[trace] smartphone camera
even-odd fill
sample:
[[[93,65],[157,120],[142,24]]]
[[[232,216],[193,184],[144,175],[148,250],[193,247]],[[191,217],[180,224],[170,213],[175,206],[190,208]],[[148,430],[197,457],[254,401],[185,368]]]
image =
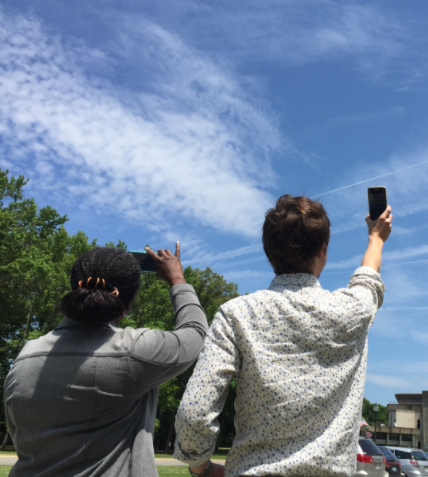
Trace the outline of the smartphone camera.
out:
[[[140,266],[141,272],[148,273],[157,273],[158,269],[156,261],[145,251],[129,251],[130,255],[131,253]]]

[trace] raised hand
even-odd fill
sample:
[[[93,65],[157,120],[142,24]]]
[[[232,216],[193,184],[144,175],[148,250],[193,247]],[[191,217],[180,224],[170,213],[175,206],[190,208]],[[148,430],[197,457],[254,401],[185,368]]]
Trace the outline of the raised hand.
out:
[[[156,262],[158,267],[157,278],[167,283],[171,286],[180,283],[186,283],[183,273],[183,268],[180,259],[180,245],[177,241],[175,255],[168,249],[161,249],[157,251],[157,254],[149,248],[144,249],[148,252]]]
[[[383,243],[387,240],[391,232],[392,226],[392,220],[391,207],[389,204],[386,209],[382,214],[377,220],[371,220],[369,215],[366,216],[366,222],[368,226],[370,236],[376,236],[382,239]]]

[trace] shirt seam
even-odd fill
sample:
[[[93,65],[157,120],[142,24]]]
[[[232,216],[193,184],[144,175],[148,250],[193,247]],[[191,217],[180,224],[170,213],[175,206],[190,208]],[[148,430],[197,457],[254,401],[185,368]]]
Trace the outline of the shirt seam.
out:
[[[131,357],[139,361],[158,366],[166,367],[177,366],[184,366],[195,361],[193,359],[179,363],[162,363],[150,360],[146,358],[141,357],[132,353],[118,353],[114,354],[110,353],[87,353],[65,352],[40,352],[16,358],[15,362],[17,362],[29,358],[40,356],[84,356],[96,358],[107,357]]]
[[[94,379],[95,395],[94,404],[93,415],[93,419],[95,419],[97,406],[98,393],[97,380],[98,359],[98,358],[99,357],[96,357],[95,362]]]
[[[94,353],[72,352],[59,352],[45,351],[47,352],[30,353],[32,354],[17,357],[15,361],[16,362],[29,358],[40,356],[77,356],[100,357],[123,357],[128,355],[130,353]]]
[[[127,358],[126,361],[128,370],[133,382],[134,382],[135,386],[138,386],[137,382],[132,372],[131,367],[129,361],[129,353],[126,358]]]

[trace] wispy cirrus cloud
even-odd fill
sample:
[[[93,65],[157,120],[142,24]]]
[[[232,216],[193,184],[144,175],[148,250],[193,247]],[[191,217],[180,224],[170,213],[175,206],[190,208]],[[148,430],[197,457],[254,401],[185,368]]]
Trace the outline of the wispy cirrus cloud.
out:
[[[275,179],[268,163],[272,151],[287,150],[287,141],[280,135],[273,113],[253,102],[227,65],[216,63],[183,42],[180,38],[155,24],[141,19],[124,34],[119,30],[117,48],[94,49],[50,33],[36,20],[2,13],[0,17],[0,132],[3,148],[0,165],[27,172],[27,163],[31,161],[30,177],[59,202],[66,201],[80,207],[94,206],[100,212],[116,213],[134,221],[144,221],[147,227],[152,221],[163,232],[178,221],[196,222],[225,231],[249,236],[258,235],[263,213],[273,202],[265,187]],[[126,69],[129,61],[138,62],[150,73],[139,90],[132,92],[102,78],[97,72],[113,67]],[[132,50],[132,57],[126,57],[126,50]]]
[[[393,218],[393,235],[395,226],[398,225],[398,234],[403,235],[405,231],[404,225],[400,225],[402,218],[427,212],[428,208],[427,196],[428,176],[428,146],[424,144],[409,151],[404,151],[393,154],[385,161],[374,161],[370,164],[362,162],[356,163],[349,171],[346,176],[326,190],[312,195],[313,199],[320,198],[328,211],[332,222],[332,235],[349,232],[366,226],[364,219],[368,211],[367,186],[385,185],[387,189],[388,201],[392,207]],[[418,219],[408,229],[424,228],[426,224]]]
[[[383,387],[393,388],[397,391],[402,390],[406,390],[413,387],[413,383],[403,378],[395,376],[386,375],[382,375],[367,373],[366,378],[367,381]]]
[[[391,58],[400,54],[402,49],[402,41],[406,36],[405,29],[400,21],[391,14],[387,15],[372,5],[358,5],[353,2],[339,2],[331,0],[310,0],[304,3],[294,0],[285,2],[278,0],[269,0],[265,2],[247,1],[245,10],[237,3],[221,0],[214,3],[181,2],[179,6],[174,2],[168,2],[171,6],[167,14],[159,8],[156,13],[169,19],[190,16],[197,21],[189,33],[189,41],[191,41],[190,35],[207,49],[217,53],[220,49],[227,52],[235,61],[253,59],[264,62],[269,61],[297,64],[316,61],[333,61],[344,57],[355,58],[363,68],[371,68],[376,59],[378,69]],[[175,27],[180,29],[180,23],[176,20]],[[217,21],[212,23],[211,19],[216,17]]]
[[[387,251],[383,253],[383,259],[384,263],[392,263],[395,261],[401,261],[408,258],[428,255],[428,244],[423,244],[416,247],[409,247],[392,251]],[[326,266],[326,270],[333,269],[343,269],[354,268],[358,266],[361,262],[363,255],[361,254],[348,259],[336,262],[328,262]]]

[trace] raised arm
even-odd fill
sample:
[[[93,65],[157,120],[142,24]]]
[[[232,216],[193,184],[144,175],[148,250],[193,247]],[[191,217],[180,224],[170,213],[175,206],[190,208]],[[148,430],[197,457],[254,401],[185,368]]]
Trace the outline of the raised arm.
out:
[[[377,220],[373,221],[371,220],[369,215],[366,216],[366,220],[369,232],[369,243],[361,264],[361,266],[366,266],[370,267],[379,273],[381,268],[382,258],[382,252],[384,243],[388,238],[391,232],[392,222],[391,206],[388,205],[387,209],[385,211]]]
[[[168,250],[159,250],[158,255],[149,249],[146,249],[158,263],[158,278],[164,281],[170,285],[170,297],[175,316],[175,331],[165,331],[150,329],[132,330],[132,335],[130,347],[130,365],[133,376],[143,392],[176,376],[189,367],[197,358],[202,348],[205,337],[208,331],[208,326],[205,313],[192,286],[186,283],[180,259],[180,247],[177,241],[176,251],[174,255]]]

